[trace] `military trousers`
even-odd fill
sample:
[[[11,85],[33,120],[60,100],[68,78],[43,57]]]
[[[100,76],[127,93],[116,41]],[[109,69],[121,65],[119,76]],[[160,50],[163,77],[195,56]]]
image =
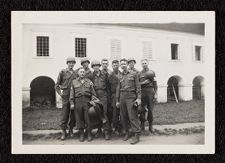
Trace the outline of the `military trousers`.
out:
[[[131,132],[134,133],[139,133],[140,131],[140,122],[138,118],[138,112],[137,108],[133,107],[134,102],[136,99],[136,93],[134,92],[120,92],[120,111],[122,126],[124,131],[127,132],[129,131],[129,127],[131,128]]]
[[[107,132],[108,131],[111,129],[109,121],[108,110],[108,101],[107,96],[105,91],[101,90],[96,90],[96,94],[99,99],[103,105],[103,114],[104,118],[106,121],[106,122],[102,124],[102,126],[103,130]]]
[[[118,129],[116,130],[120,129],[121,125],[120,127],[120,108],[117,108],[116,105],[116,96],[114,93],[112,96],[111,102],[112,106],[111,104],[111,109],[113,113],[112,124],[113,122],[113,128]]]
[[[147,119],[150,125],[152,125],[153,121],[153,114],[154,102],[153,97],[154,99],[154,88],[150,87],[146,88],[142,88],[141,95],[141,102],[143,107],[146,106],[147,106],[148,111],[147,112]],[[144,122],[145,120],[145,113],[141,113],[140,118],[141,122]]]
[[[70,109],[70,103],[69,101],[70,91],[69,89],[65,89],[64,91],[63,89],[62,96],[62,108],[61,117],[60,126],[62,130],[66,130],[68,128],[68,124],[70,128],[73,128],[75,125],[75,120],[74,111]]]
[[[90,97],[86,96],[83,96],[75,98],[75,110],[74,112],[76,120],[76,125],[78,129],[85,129],[90,130],[91,128],[90,119],[88,113],[89,107],[88,102],[90,102]]]

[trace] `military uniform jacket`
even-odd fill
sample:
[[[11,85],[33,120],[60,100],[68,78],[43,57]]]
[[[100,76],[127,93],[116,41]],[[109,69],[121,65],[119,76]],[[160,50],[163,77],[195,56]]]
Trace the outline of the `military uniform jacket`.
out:
[[[120,92],[135,92],[137,96],[138,99],[141,99],[141,88],[138,77],[138,74],[133,72],[134,71],[127,71],[126,73],[122,72],[119,79],[119,83],[117,87],[116,93],[116,97],[119,102]]]
[[[142,90],[144,88],[146,88],[151,87],[156,88],[157,86],[156,82],[154,78],[155,78],[155,72],[149,69],[145,69],[147,70],[142,70],[139,74],[139,81],[142,82],[148,79],[146,77],[146,73],[148,73],[150,71],[154,74],[152,79],[150,79],[149,83],[141,85]]]
[[[78,78],[74,80],[73,79],[70,91],[70,102],[73,107],[74,105],[74,99],[82,96],[86,96],[92,98],[94,97],[92,96],[96,96],[95,90],[94,90],[92,81],[90,79],[86,78],[80,79],[82,78]]]
[[[70,72],[68,68],[61,70],[59,73],[56,84],[55,83],[55,88],[56,92],[60,94],[61,93],[60,90],[70,89],[72,81],[72,80],[76,78],[76,77],[74,69],[71,73],[71,70]]]
[[[108,89],[109,83],[107,74],[103,73],[100,69],[100,72],[98,76],[96,72],[93,72],[93,82],[95,91],[102,90],[106,91],[107,93],[108,91]]]
[[[116,94],[116,90],[117,86],[119,83],[119,78],[121,74],[121,73],[118,69],[118,71],[117,75],[114,71],[109,75],[109,79],[110,89],[111,94]]]
[[[135,73],[139,73],[139,72],[136,68],[130,69],[132,68],[128,68],[128,71],[133,71]]]

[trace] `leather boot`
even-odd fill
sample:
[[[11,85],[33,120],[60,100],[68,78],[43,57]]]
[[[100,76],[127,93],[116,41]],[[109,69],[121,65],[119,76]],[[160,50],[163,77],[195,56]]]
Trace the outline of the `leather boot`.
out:
[[[129,138],[129,134],[130,133],[126,132],[124,138],[123,136],[123,141],[127,141]]]
[[[71,138],[74,137],[73,129],[71,128],[69,128],[69,135]]]
[[[139,135],[140,134],[136,133],[135,134],[132,138],[130,144],[137,144],[140,140]]]
[[[89,142],[92,141],[92,135],[91,130],[88,130],[88,140]]]
[[[83,129],[79,129],[79,141],[82,142],[84,141],[84,130]]]
[[[153,130],[152,125],[153,124],[149,123],[149,132],[152,133],[153,133]]]
[[[105,140],[110,140],[110,135],[108,131],[106,131],[105,134]]]
[[[101,128],[98,128],[98,130],[96,134],[95,135],[96,139],[97,138],[101,137],[102,133],[102,132]]]
[[[61,140],[65,140],[66,136],[66,130],[62,130]]]
[[[144,122],[141,122],[140,128],[141,126],[141,131],[145,131],[145,126]]]

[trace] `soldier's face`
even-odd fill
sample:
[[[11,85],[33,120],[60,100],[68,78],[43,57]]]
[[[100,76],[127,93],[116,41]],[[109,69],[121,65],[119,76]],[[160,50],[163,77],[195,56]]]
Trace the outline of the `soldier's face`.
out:
[[[100,67],[101,66],[95,65],[93,67],[94,71],[97,71],[95,72],[99,71]]]
[[[121,69],[124,70],[126,70],[128,65],[126,61],[121,61],[120,66],[121,64]]]
[[[79,69],[78,73],[79,77],[84,78],[85,74],[85,71],[82,67],[81,69]]]
[[[85,62],[82,64],[83,68],[86,68],[84,69],[88,68],[89,63],[88,62]]]
[[[119,63],[113,63],[112,66],[112,68],[114,71],[119,69]]]
[[[103,69],[107,69],[108,67],[108,61],[102,61],[102,67]]]
[[[129,64],[130,69],[131,68],[134,68],[135,62],[134,61],[130,61]]]
[[[146,60],[143,60],[141,63],[143,68],[147,68],[149,64],[150,63]]]
[[[73,68],[75,64],[75,62],[67,62],[67,63],[69,69],[73,69]]]

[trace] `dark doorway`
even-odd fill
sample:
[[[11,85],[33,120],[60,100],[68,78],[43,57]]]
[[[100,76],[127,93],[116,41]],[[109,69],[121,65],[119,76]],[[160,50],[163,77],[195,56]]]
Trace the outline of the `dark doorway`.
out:
[[[55,85],[54,81],[50,78],[46,76],[42,76],[38,77],[33,80],[32,81],[30,85],[31,89],[30,94],[30,102],[32,107],[45,108],[50,108],[56,106],[56,100],[55,89]]]
[[[178,87],[179,82],[178,78],[174,76],[173,76],[171,77],[170,77],[167,83],[168,87],[167,85],[167,99],[168,103],[169,101],[173,101],[177,100],[175,98],[174,89],[178,100],[179,98],[179,85]]]
[[[204,98],[202,92],[202,87],[203,77],[199,76],[198,76],[194,78],[192,84],[193,84],[192,91],[192,96],[193,100],[199,100]]]

